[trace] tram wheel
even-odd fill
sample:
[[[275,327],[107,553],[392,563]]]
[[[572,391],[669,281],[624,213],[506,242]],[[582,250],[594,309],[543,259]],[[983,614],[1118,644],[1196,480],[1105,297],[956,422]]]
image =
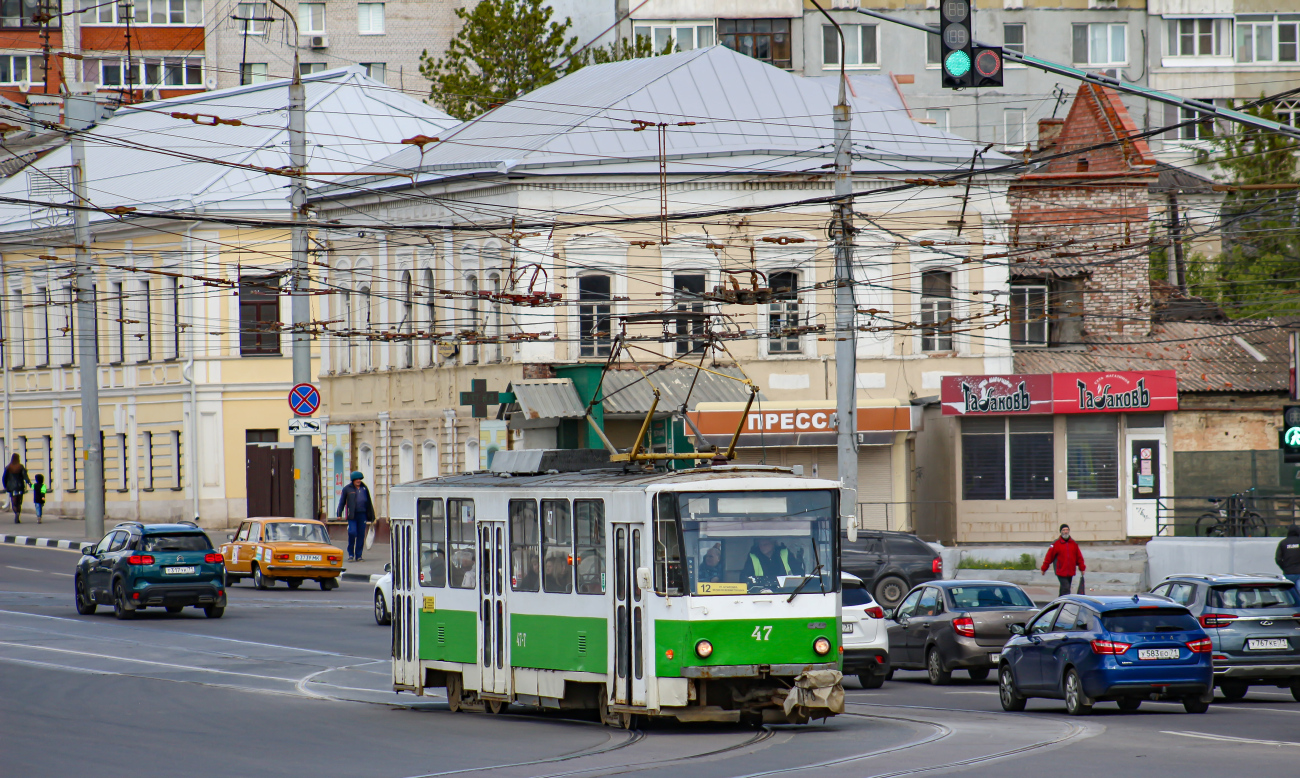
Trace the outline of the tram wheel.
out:
[[[487,712],[496,715],[498,715],[508,710],[509,703],[505,701],[495,700],[486,700],[485,702]]]
[[[463,704],[462,676],[458,673],[448,673],[447,678],[446,691],[450,711],[454,713],[462,710]]]
[[[626,715],[630,718],[630,714],[620,714],[614,713],[609,710],[609,702],[602,687],[598,710],[600,719],[603,725],[616,728],[628,728],[623,721]]]

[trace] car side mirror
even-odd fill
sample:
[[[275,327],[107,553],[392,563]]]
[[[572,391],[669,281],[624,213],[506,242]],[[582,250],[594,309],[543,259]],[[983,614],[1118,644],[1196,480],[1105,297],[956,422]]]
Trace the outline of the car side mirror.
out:
[[[895,620],[895,609],[888,609],[884,611],[884,618],[888,620]]]
[[[643,590],[649,590],[653,588],[653,583],[650,569],[646,567],[639,567],[636,571],[636,579],[637,587]]]
[[[234,538],[234,533],[227,533],[226,536],[226,540],[229,542],[233,542]]]
[[[1009,626],[1009,630],[1011,634],[1016,635],[1025,635],[1025,625],[1014,623]]]
[[[391,573],[392,567],[391,563],[386,563],[384,567],[385,574],[386,573]]]
[[[95,546],[91,545],[82,546],[80,550],[83,555],[88,556],[94,556]]]

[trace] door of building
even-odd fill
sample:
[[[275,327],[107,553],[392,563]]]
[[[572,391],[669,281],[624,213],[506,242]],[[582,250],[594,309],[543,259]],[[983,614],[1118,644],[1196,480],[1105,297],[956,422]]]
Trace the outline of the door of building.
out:
[[[1126,470],[1126,534],[1131,537],[1150,537],[1156,535],[1158,501],[1165,493],[1166,449],[1163,429],[1140,428],[1129,430],[1126,434],[1125,452],[1129,455]]]

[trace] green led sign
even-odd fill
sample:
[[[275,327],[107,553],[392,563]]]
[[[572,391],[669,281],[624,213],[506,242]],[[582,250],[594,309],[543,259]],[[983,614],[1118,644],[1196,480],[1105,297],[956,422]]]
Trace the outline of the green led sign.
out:
[[[957,50],[949,53],[944,62],[944,66],[947,73],[954,77],[962,77],[971,71],[971,58],[965,51]]]
[[[1300,447],[1300,427],[1290,427],[1285,430],[1284,437],[1284,445],[1291,447]]]

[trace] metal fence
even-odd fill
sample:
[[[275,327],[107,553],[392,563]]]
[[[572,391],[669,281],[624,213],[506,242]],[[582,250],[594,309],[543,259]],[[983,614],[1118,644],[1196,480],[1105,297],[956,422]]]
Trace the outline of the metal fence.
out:
[[[913,532],[923,539],[929,541],[939,541],[950,545],[954,541],[956,532],[955,503],[951,501],[917,501],[913,502],[858,502],[857,509],[861,528]]]
[[[1285,535],[1287,526],[1300,521],[1300,496],[1273,489],[1258,488],[1223,496],[1186,497],[1167,498],[1157,501],[1157,536],[1204,537],[1261,537]]]

